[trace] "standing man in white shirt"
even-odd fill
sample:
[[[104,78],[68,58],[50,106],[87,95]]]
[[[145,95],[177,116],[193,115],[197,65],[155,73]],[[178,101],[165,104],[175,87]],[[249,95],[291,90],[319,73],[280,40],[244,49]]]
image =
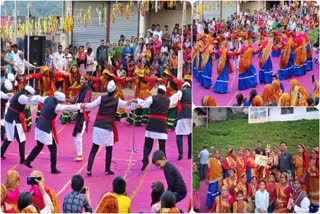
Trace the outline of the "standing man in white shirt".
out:
[[[65,55],[62,50],[62,45],[58,45],[58,50],[53,56],[53,65],[54,71],[63,72],[64,72],[65,68]],[[63,84],[63,80],[56,82],[56,89],[58,90]]]
[[[200,158],[200,180],[204,180],[205,179],[208,165],[209,153],[209,152],[206,147],[207,146],[204,146],[202,151],[200,152],[198,157]]]
[[[159,36],[159,40],[162,41],[162,37],[163,33],[160,29],[160,24],[157,24],[156,27],[156,31],[155,29],[153,33],[153,37],[154,39],[156,34],[157,35]]]
[[[22,51],[18,50],[18,48],[17,44],[14,44],[10,47],[12,47],[12,53],[11,51],[13,58],[14,62],[18,60],[19,56],[19,53]]]
[[[15,69],[17,74],[20,75],[24,75],[26,69],[29,68],[34,69],[37,67],[35,66],[30,63],[24,58],[24,54],[23,52],[19,52],[19,57],[15,63],[14,69]]]

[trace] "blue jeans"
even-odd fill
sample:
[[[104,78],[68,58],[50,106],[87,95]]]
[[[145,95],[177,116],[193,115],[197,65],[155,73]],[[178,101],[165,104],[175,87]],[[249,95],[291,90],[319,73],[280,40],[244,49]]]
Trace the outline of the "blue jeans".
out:
[[[206,176],[207,169],[208,165],[206,164],[200,164],[200,180],[204,180]]]

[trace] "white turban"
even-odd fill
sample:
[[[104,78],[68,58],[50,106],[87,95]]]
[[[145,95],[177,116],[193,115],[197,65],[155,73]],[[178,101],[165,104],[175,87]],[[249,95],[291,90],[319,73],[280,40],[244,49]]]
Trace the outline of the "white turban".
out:
[[[54,97],[59,101],[64,102],[65,100],[65,94],[61,92],[58,92],[58,91],[54,93]]]
[[[160,89],[164,91],[165,93],[166,91],[166,87],[163,85],[159,85],[158,89]]]
[[[11,91],[13,88],[11,81],[10,82],[7,78],[4,82],[4,87],[9,91]]]
[[[7,74],[7,79],[12,82],[13,80],[14,82],[15,78],[14,74],[10,73]]]
[[[115,91],[116,87],[115,83],[112,79],[111,82],[110,80],[107,86],[107,88],[108,92],[112,92]]]
[[[35,91],[31,86],[27,85],[26,85],[24,89],[30,93],[30,94],[34,95],[35,93]]]

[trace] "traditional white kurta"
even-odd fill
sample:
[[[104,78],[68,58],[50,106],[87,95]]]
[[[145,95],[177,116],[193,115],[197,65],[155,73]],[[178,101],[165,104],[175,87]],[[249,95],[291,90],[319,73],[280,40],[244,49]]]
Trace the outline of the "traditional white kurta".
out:
[[[176,135],[188,135],[192,133],[192,122],[191,118],[181,118],[183,119],[178,119],[177,124],[175,129]],[[170,97],[170,101],[172,98],[173,102],[177,102],[176,103],[181,100],[182,96],[182,91],[178,91],[178,92],[174,94]]]
[[[17,128],[18,134],[20,141],[21,142],[26,141],[26,137],[21,123],[19,124],[18,125],[14,119],[13,123],[9,123],[9,122],[5,120],[4,125],[5,126],[6,134],[8,141],[12,141],[14,140],[14,136],[15,128]],[[19,96],[18,101],[18,102],[23,105],[30,104],[28,105],[33,104],[29,101],[31,101],[31,99],[25,95],[23,94]],[[9,102],[6,104],[9,105]]]
[[[146,137],[154,139],[167,140],[168,138],[168,137],[167,133],[162,133],[151,131],[146,130],[145,137]],[[137,104],[143,108],[149,108],[153,102],[153,100],[152,96],[151,96],[144,100],[138,99],[137,98],[138,102]],[[177,99],[174,97],[170,97],[170,102],[169,106],[177,103]]]
[[[93,138],[93,143],[102,146],[113,146],[114,144],[114,136],[113,131],[107,130],[108,129],[103,129],[98,127],[94,127],[93,130],[93,135],[92,140]],[[120,99],[119,100],[117,108],[117,109],[124,108],[130,110],[134,110],[138,106],[134,103],[127,105],[127,102]],[[97,99],[90,103],[88,103],[86,104],[86,108],[90,109],[99,106],[101,103],[101,97],[100,95]]]
[[[44,144],[45,145],[52,145],[53,141],[52,142],[53,135],[51,130],[50,133],[43,131],[36,127],[35,130],[35,140],[36,140]],[[57,113],[60,111],[76,111],[80,109],[81,108],[80,105],[82,104],[68,105],[58,104],[55,109],[56,114]],[[38,102],[44,103],[44,102],[47,97],[48,96],[44,97],[37,96],[38,98]]]
[[[264,189],[264,192],[261,192],[260,189],[256,192],[255,197],[255,213],[259,213],[258,209],[260,209],[260,208],[267,212],[269,205],[269,194],[266,189],[265,191]]]

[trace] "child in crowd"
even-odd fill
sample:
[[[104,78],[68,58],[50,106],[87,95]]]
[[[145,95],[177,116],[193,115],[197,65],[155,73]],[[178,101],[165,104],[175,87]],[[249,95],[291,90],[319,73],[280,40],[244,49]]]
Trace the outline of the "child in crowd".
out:
[[[176,198],[176,202],[180,201],[186,197],[187,191],[185,183],[182,176],[181,175],[177,168],[172,164],[168,162],[167,161],[164,153],[160,150],[156,150],[153,154],[152,158],[152,162],[157,168],[165,170],[164,171],[164,172],[168,187],[167,191],[172,191],[174,194]]]

